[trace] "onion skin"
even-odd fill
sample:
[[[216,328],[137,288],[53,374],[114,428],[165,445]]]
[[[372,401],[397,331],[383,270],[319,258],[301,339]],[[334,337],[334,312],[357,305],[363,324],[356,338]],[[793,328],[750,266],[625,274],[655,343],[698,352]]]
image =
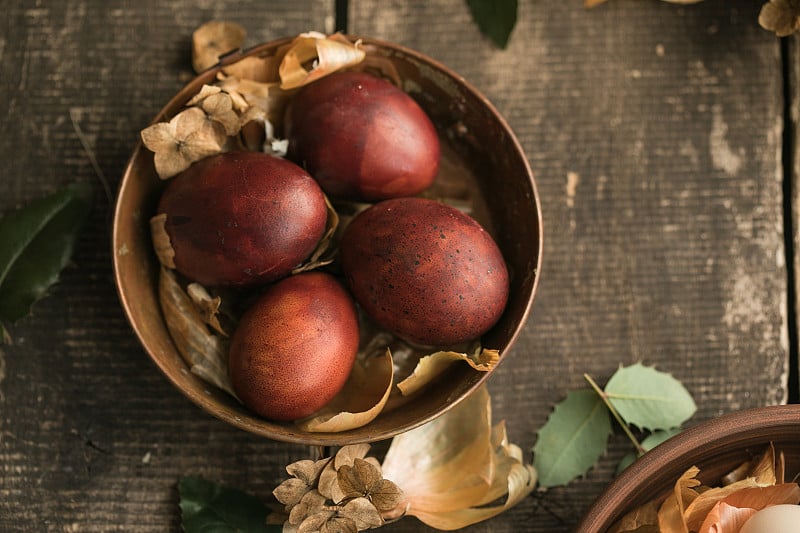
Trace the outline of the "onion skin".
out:
[[[161,197],[156,213],[166,213],[165,229],[174,252],[175,268],[185,276],[206,286],[244,287],[273,281],[287,275],[313,252],[325,231],[328,213],[324,194],[314,179],[304,170],[292,162],[259,152],[228,152],[202,159],[171,180]]]
[[[417,344],[429,346],[447,346],[476,339],[491,328],[501,316],[508,299],[509,283],[508,271],[500,250],[492,238],[475,220],[454,208],[435,201],[419,198],[401,198],[380,202],[357,215],[346,228],[340,246],[341,266],[355,299],[376,323],[400,337]]]
[[[288,157],[308,170],[328,195],[340,199],[372,201],[418,194],[432,184],[439,170],[440,146],[436,130],[428,116],[409,95],[383,79],[360,72],[343,72],[333,74],[303,88],[289,103],[285,118],[285,134],[289,142]]]
[[[229,372],[234,390],[244,405],[265,418],[280,421],[297,420],[311,415],[333,399],[347,381],[358,351],[359,336],[358,321],[354,302],[347,291],[332,275],[320,272],[308,272],[284,279],[271,286],[244,314],[232,337],[229,355]]]

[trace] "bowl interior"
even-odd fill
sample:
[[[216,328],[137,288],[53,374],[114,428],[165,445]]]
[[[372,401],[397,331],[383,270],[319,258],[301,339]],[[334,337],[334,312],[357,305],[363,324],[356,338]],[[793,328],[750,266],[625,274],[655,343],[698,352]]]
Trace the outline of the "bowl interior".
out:
[[[482,338],[484,347],[501,349],[501,361],[505,357],[526,321],[538,284],[542,243],[541,211],[533,175],[521,147],[505,121],[488,101],[455,73],[418,53],[399,46],[370,39],[362,39],[368,55],[392,66],[407,92],[418,101],[432,119],[443,139],[443,173],[469,170],[471,186],[477,188],[484,211],[475,217],[489,227],[504,255],[511,274],[510,299],[501,320]],[[443,379],[400,408],[382,414],[367,426],[342,433],[306,433],[290,423],[275,423],[254,415],[228,395],[207,384],[191,373],[174,346],[162,316],[157,296],[158,262],[152,249],[149,222],[165,184],[156,176],[151,152],[139,144],[132,155],[120,185],[113,225],[113,255],[116,283],[124,310],[143,347],[168,379],[191,400],[208,412],[240,428],[272,439],[312,445],[337,445],[386,439],[435,418],[479,386],[488,377],[488,373],[478,373],[463,365],[454,365]],[[154,121],[165,120],[178,112],[203,84],[213,82],[221,66],[203,73],[185,87],[159,112]],[[288,38],[225,57],[222,64],[228,64],[246,56],[269,56],[288,43]]]
[[[800,473],[800,405],[783,405],[752,409],[729,414],[690,428],[650,451],[629,467],[605,489],[585,515],[576,531],[584,533],[604,533],[629,511],[654,499],[665,497],[672,489],[677,479],[690,467],[697,466],[700,470],[699,477],[703,483],[714,484],[723,476],[738,466],[763,452],[770,443],[785,455],[787,477]]]

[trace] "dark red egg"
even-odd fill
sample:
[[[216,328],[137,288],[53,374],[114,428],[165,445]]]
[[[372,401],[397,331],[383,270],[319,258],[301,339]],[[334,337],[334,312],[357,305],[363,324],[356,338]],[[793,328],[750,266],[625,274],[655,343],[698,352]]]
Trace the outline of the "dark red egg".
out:
[[[233,334],[229,354],[229,372],[234,390],[244,405],[260,415],[273,420],[296,420],[310,415],[331,401],[344,385],[349,376],[358,351],[359,337],[358,320],[354,303],[348,292],[332,275],[319,272],[309,272],[288,277],[272,285],[244,314]]]
[[[509,283],[508,271],[501,252],[494,240],[475,220],[453,207],[431,200],[419,198],[401,198],[380,202],[357,215],[346,228],[340,246],[341,266],[356,300],[377,324],[403,338],[417,344],[437,346],[451,345],[478,338],[492,327],[502,314],[508,299]]]
[[[325,192],[334,198],[371,201],[418,194],[432,184],[439,170],[440,146],[435,127],[422,108],[407,94],[386,80],[361,72],[342,72],[327,76],[303,88],[289,103],[285,118],[285,134],[289,142],[288,157],[307,169],[319,182]]]
[[[171,180],[161,197],[157,210],[158,214],[166,214],[165,228],[173,249],[176,270],[203,285],[241,287],[273,281],[287,275],[313,252],[325,231],[328,211],[323,192],[315,180],[304,170],[290,161],[259,152],[229,152],[202,159]]]

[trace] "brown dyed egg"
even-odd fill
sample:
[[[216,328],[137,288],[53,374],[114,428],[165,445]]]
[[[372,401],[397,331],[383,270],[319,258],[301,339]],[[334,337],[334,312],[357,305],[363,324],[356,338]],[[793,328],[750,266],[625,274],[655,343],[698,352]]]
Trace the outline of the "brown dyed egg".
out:
[[[380,202],[357,215],[346,228],[340,247],[340,262],[350,287],[357,301],[378,325],[416,344],[439,346],[450,345],[478,338],[492,327],[502,314],[508,298],[509,284],[508,272],[500,250],[493,239],[474,219],[454,208],[432,200],[417,198],[401,198]]]
[[[290,161],[259,152],[229,152],[202,159],[171,180],[161,197],[156,213],[166,213],[165,229],[174,253],[175,267],[180,273],[207,286],[248,286],[275,280],[287,275],[313,252],[325,231],[328,211],[323,192],[315,180],[304,170]]]
[[[436,130],[428,116],[410,96],[389,82],[368,74],[357,72],[342,72],[327,76],[303,88],[289,103],[285,119],[286,137],[289,141],[288,157],[307,169],[328,195],[338,198],[371,201],[417,194],[431,185],[439,169],[440,146]]]
[[[346,290],[332,275],[319,272],[309,272],[288,277],[269,287],[263,295],[246,311],[233,334],[229,354],[229,372],[234,390],[244,405],[265,418],[282,421],[294,420],[306,417],[326,405],[343,387],[354,364],[359,342],[358,320],[354,303]]]

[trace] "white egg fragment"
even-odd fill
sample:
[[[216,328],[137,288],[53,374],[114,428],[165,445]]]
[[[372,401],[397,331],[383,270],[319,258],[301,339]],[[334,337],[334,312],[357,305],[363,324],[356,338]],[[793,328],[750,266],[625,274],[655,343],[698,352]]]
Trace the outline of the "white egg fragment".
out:
[[[786,504],[780,504],[767,507],[753,515],[745,524],[740,531],[740,533],[800,533],[800,505]]]

